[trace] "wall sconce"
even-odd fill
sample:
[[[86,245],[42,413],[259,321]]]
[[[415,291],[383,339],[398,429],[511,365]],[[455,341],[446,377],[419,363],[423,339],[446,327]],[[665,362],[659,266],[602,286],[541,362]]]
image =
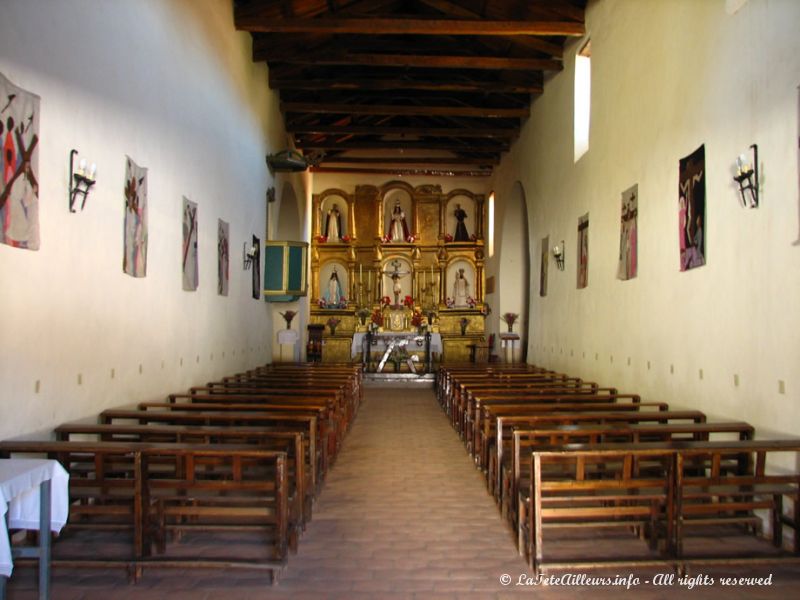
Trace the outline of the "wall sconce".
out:
[[[255,245],[251,244],[250,243],[249,247],[247,241],[243,245],[243,269],[248,270],[251,266],[258,249]]]
[[[87,159],[80,159],[77,170],[74,169],[74,160],[79,151],[72,149],[70,153],[70,164],[69,168],[70,172],[69,183],[69,208],[70,212],[76,212],[74,205],[78,195],[81,194],[83,198],[81,205],[81,211],[84,208],[88,193],[95,182],[96,170],[96,164],[92,163],[87,170]]]
[[[736,162],[737,166],[736,174],[733,179],[738,183],[742,206],[752,208],[757,208],[759,204],[759,181],[758,158],[758,147],[756,143],[750,146],[753,156],[753,161],[752,165],[747,161],[747,157],[743,154],[738,157]]]
[[[552,248],[552,253],[554,258],[555,258],[558,269],[563,271],[565,268],[565,244],[563,240],[561,242]]]

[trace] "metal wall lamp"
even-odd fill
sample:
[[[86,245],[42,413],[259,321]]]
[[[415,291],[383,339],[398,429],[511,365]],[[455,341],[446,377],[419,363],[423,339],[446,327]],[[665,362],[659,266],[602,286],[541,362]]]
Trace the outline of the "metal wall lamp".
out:
[[[78,195],[82,195],[81,211],[85,206],[88,193],[96,181],[96,164],[92,163],[88,169],[86,159],[80,159],[77,170],[74,167],[75,157],[79,154],[77,150],[73,149],[70,151],[69,170],[70,174],[69,179],[69,208],[70,212],[77,212],[74,207]]]

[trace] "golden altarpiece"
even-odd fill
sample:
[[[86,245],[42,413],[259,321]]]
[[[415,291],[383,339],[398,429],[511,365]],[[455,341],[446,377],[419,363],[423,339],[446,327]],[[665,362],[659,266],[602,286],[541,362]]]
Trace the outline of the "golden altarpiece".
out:
[[[358,185],[353,194],[341,189],[328,189],[313,196],[311,259],[311,324],[324,325],[322,360],[329,362],[361,361],[363,345],[357,343],[369,331],[373,345],[376,337],[409,334],[417,334],[417,344],[410,343],[389,357],[396,372],[414,368],[409,358],[420,353],[420,338],[430,332],[432,361],[466,362],[476,346],[484,342],[485,326],[484,282],[484,239],[485,197],[462,188],[444,194],[438,185],[412,186],[402,181],[393,181],[380,186]],[[366,368],[375,371],[377,355]]]

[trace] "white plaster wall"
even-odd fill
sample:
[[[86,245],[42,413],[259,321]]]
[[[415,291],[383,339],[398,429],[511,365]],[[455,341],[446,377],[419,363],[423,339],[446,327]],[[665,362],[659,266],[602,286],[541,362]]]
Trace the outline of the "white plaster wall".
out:
[[[589,3],[586,26],[592,41],[592,103],[589,152],[574,165],[572,154],[573,60],[578,40],[565,52],[565,69],[547,82],[516,145],[497,170],[493,182],[500,207],[518,179],[522,184],[529,204],[532,276],[529,361],[641,394],[647,399],[703,409],[711,416],[748,420],[760,434],[796,434],[800,426],[800,246],[794,244],[798,236],[798,85],[800,81],[800,2],[789,0],[750,0],[734,15],[727,14],[725,0],[600,0]],[[706,266],[687,272],[679,272],[677,240],[678,160],[705,143],[707,177]],[[625,283],[616,279],[621,192],[636,182],[639,187],[639,276]],[[732,178],[735,157],[752,143],[758,143],[762,172],[762,206],[757,210],[740,209]],[[564,273],[550,266],[547,298],[538,297],[539,239],[566,240],[567,264]],[[576,290],[577,217],[590,214],[589,288]]]
[[[242,271],[240,248],[254,234],[265,240],[265,190],[272,183],[264,157],[286,144],[275,95],[268,90],[266,67],[252,64],[250,35],[234,31],[231,2],[224,0],[5,0],[0,7],[0,70],[16,84],[41,96],[39,180],[42,250],[33,253],[0,245],[2,327],[0,331],[0,438],[43,431],[62,421],[95,414],[106,407],[155,398],[222,375],[269,361],[271,322],[264,301],[251,299],[250,271]],[[149,242],[147,278],[137,280],[122,273],[123,182],[125,154],[149,170]],[[196,292],[181,291],[181,196],[199,204],[200,286]],[[98,180],[81,214],[67,212],[68,155],[72,147],[98,166]],[[230,296],[216,295],[216,230],[218,217],[230,222]]]

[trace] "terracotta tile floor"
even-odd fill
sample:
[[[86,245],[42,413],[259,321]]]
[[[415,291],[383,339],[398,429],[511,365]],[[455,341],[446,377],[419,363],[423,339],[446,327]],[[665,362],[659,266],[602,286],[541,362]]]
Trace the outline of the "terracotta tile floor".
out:
[[[529,587],[513,585],[529,569],[517,554],[511,532],[504,524],[479,472],[474,468],[462,444],[439,409],[431,390],[367,388],[365,402],[314,508],[314,517],[300,541],[299,552],[292,556],[276,587],[265,576],[249,572],[147,570],[139,584],[129,586],[123,571],[61,570],[54,573],[52,598],[68,600],[166,599],[173,600],[246,600],[259,598],[370,599],[482,599],[515,597],[612,599],[624,596],[647,598],[800,598],[800,567],[769,567],[697,570],[716,579],[722,575],[773,575],[772,586],[746,588],[655,586],[643,583],[627,591],[618,587]],[[35,599],[35,575],[31,569],[19,569],[9,584],[8,600]],[[658,572],[624,569],[621,574],[636,573],[645,581]],[[505,573],[512,577],[512,585],[502,586],[499,578]],[[599,539],[594,549],[610,542]]]

